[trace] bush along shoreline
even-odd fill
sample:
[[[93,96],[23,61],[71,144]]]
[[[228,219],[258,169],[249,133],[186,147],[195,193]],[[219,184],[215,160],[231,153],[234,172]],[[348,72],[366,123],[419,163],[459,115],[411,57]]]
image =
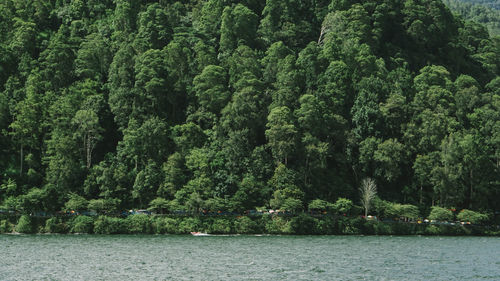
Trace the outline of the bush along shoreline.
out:
[[[264,234],[287,235],[454,235],[500,236],[500,226],[470,224],[457,222],[441,222],[379,220],[373,217],[320,216],[307,213],[293,215],[231,216],[192,216],[136,214],[124,217],[75,215],[71,216],[61,216],[39,217],[24,215],[8,215],[0,216],[0,233],[16,233],[33,234],[48,233],[71,234],[187,234],[191,232],[202,232],[212,234]]]

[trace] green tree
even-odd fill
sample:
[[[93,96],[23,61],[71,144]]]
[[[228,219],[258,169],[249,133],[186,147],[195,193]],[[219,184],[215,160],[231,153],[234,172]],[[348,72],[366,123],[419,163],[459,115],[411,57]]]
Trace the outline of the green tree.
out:
[[[72,121],[73,124],[76,125],[77,129],[75,133],[76,138],[82,139],[83,145],[83,149],[85,152],[86,166],[88,170],[92,166],[92,155],[94,150],[97,143],[101,138],[101,133],[102,129],[99,123],[99,118],[95,112],[91,110],[80,110],[76,112],[76,113]]]
[[[232,7],[226,6],[223,11],[222,16],[220,46],[220,51],[225,52],[231,52],[236,49],[238,45],[244,44],[249,46],[253,46],[255,41],[253,37],[257,30],[258,22],[258,16],[251,10],[242,4],[238,4]]]
[[[161,174],[159,167],[154,162],[150,159],[144,169],[137,173],[133,187],[132,192],[132,198],[138,200],[139,202],[138,206],[142,208],[153,199],[162,181]]]
[[[431,209],[431,211],[428,217],[430,220],[443,221],[452,221],[454,216],[453,217],[453,213],[449,210],[441,207],[435,206],[434,205]]]
[[[157,2],[148,6],[144,12],[139,13],[138,18],[138,30],[134,45],[137,50],[142,53],[149,49],[160,49],[167,45],[171,39],[173,32],[169,22],[168,11],[160,6]]]
[[[133,108],[132,113],[135,119],[142,120],[149,116],[162,116],[166,115],[162,109],[166,106],[169,94],[167,80],[168,82],[168,71],[165,64],[166,54],[159,50],[148,50],[137,57],[134,69],[135,69],[135,83],[133,92],[134,94],[132,104]]]
[[[464,209],[460,211],[461,212],[457,215],[457,219],[462,222],[469,222],[473,224],[479,224],[484,222],[488,220],[488,216],[484,214],[466,209]]]
[[[26,98],[16,105],[13,117],[14,121],[10,124],[11,134],[15,142],[19,146],[20,160],[19,173],[23,174],[24,171],[23,166],[25,156],[24,152],[26,148],[32,150],[39,147],[40,138],[42,133],[40,123],[42,119],[42,102],[40,99],[39,89],[41,76],[34,74],[29,77],[29,78],[26,84]]]
[[[160,186],[157,192],[158,195],[164,197],[173,197],[178,190],[185,184],[186,176],[186,169],[184,159],[180,153],[176,152],[169,156],[167,161],[164,163],[162,168],[164,176],[164,181]]]
[[[202,108],[217,115],[219,115],[222,109],[228,102],[230,98],[230,94],[227,89],[227,75],[224,68],[214,65],[209,65],[203,69],[202,73],[195,77],[193,83],[195,93],[199,103]]]
[[[224,4],[222,1],[214,0],[204,1],[200,13],[200,14],[196,22],[193,23],[199,30],[206,34],[210,37],[216,38],[220,34],[221,28],[221,21],[222,15],[224,8]]]
[[[266,134],[267,138],[274,157],[277,162],[287,165],[289,156],[292,154],[296,144],[295,138],[297,131],[292,119],[292,115],[289,108],[284,106],[275,108],[269,113]]]
[[[165,145],[167,142],[168,134],[167,130],[168,128],[166,123],[162,120],[156,117],[152,117],[140,125],[135,119],[131,119],[127,128],[124,132],[123,140],[118,145],[118,155],[129,161],[136,170],[146,166],[149,159],[153,160],[157,163],[161,163],[166,157],[166,153],[169,147]]]
[[[77,76],[84,79],[86,78],[93,79],[104,82],[107,80],[108,74],[108,70],[112,60],[112,56],[110,48],[110,44],[109,40],[98,33],[93,33],[86,36],[84,41],[80,44],[75,61],[75,72]]]
[[[80,212],[86,210],[89,202],[83,197],[77,194],[73,193],[69,195],[69,200],[65,203],[65,207],[66,211],[70,211],[75,210],[73,211]]]
[[[133,105],[134,97],[132,89],[135,83],[134,79],[135,79],[134,69],[135,53],[132,47],[126,43],[122,43],[114,56],[109,69],[109,105],[115,121],[121,130],[126,128],[133,110]]]

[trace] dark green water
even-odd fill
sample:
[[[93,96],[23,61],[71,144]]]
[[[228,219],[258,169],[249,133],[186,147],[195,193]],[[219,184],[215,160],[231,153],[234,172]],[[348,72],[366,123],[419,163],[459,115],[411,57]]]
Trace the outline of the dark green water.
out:
[[[65,235],[0,235],[0,280],[485,280],[500,280],[500,238],[476,237],[424,237],[330,236],[216,236],[203,237],[183,236],[131,236]]]

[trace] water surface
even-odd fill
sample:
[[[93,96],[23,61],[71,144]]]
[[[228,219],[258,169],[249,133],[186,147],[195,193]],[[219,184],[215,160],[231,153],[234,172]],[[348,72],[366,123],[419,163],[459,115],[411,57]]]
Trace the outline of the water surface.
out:
[[[197,237],[181,235],[141,236],[126,235],[112,236],[86,235],[0,235],[0,280],[500,280],[500,237],[430,237],[408,236],[404,237],[374,236],[221,236]]]

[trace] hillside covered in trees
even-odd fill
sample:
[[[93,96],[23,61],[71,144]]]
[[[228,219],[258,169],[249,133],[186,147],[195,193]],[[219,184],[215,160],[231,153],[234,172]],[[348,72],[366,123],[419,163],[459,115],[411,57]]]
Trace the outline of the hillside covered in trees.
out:
[[[444,3],[454,12],[462,16],[466,19],[480,23],[487,27],[491,35],[496,36],[500,36],[500,1],[496,0],[443,0]]]
[[[500,38],[491,38],[484,26],[455,17],[440,0],[240,0],[149,1],[145,0],[2,0],[0,6],[0,208],[23,212],[56,211],[66,208],[85,209],[87,202],[96,209],[109,211],[148,207],[152,204],[169,210],[202,209],[240,211],[262,207],[291,210],[304,209],[314,198],[334,202],[341,196],[359,204],[359,182],[368,177],[375,179],[378,196],[384,200],[427,207],[434,205],[492,212],[500,207]]]

